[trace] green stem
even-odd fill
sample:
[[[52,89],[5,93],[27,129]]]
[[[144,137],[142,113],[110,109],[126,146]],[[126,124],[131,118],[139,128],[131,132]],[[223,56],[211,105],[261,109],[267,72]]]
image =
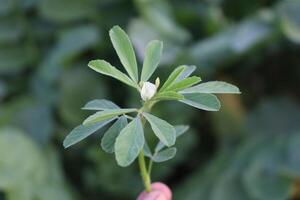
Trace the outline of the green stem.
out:
[[[153,165],[153,161],[151,158],[148,165],[148,173],[151,178],[151,174]]]
[[[142,150],[139,155],[138,159],[139,161],[139,165],[141,174],[144,184],[145,188],[147,192],[151,192],[151,183],[150,176],[147,171],[144,155],[144,151]]]

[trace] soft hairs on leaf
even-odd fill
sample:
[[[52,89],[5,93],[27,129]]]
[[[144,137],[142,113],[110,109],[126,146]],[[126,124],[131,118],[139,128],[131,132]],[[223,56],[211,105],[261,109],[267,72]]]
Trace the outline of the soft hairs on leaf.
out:
[[[109,32],[110,38],[113,45],[119,57],[122,64],[132,79],[136,84],[138,81],[138,71],[136,59],[133,47],[129,38],[125,31],[123,30],[118,26],[114,26]]]
[[[144,133],[141,121],[139,117],[136,117],[123,129],[117,138],[115,144],[115,154],[117,162],[120,166],[125,167],[131,164],[137,157],[140,152],[143,148],[145,142]]]
[[[120,71],[109,63],[103,60],[93,60],[88,63],[88,65],[89,67],[97,72],[98,72],[105,75],[110,76],[126,84],[135,88],[138,88],[138,85],[132,81],[129,77]]]
[[[163,48],[163,44],[162,42],[157,40],[150,41],[146,48],[146,51],[143,66],[141,76],[141,81],[144,82],[148,80],[157,68],[161,58]]]

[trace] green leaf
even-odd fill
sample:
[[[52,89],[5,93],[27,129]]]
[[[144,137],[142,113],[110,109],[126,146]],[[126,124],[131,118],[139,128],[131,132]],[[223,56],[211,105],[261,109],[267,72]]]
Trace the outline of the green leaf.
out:
[[[176,131],[176,138],[180,137],[183,134],[189,129],[189,126],[183,125],[176,125],[178,126],[174,126],[174,127]],[[155,152],[158,152],[166,146],[160,141],[159,141],[156,146],[155,148]]]
[[[142,82],[146,82],[151,76],[154,72],[158,66],[162,53],[163,48],[163,44],[162,42],[157,40],[150,41],[146,48],[146,52],[143,65],[141,76],[141,80]]]
[[[176,131],[174,127],[165,121],[155,116],[148,113],[143,113],[143,115],[147,120],[150,124],[152,129],[155,134],[160,140],[162,143],[169,147],[175,144],[176,138]]]
[[[119,57],[122,64],[128,73],[131,78],[137,83],[138,81],[138,72],[136,59],[134,51],[130,40],[127,34],[118,26],[114,26],[110,31],[109,33],[111,41]]]
[[[145,140],[144,149],[143,147],[144,153],[144,155],[147,157],[152,158],[152,153],[149,146],[147,142]]]
[[[138,86],[137,84],[132,81],[129,77],[114,67],[109,63],[103,60],[93,60],[88,63],[88,66],[97,72],[98,72],[105,75],[110,76],[126,84],[135,88],[139,87]]]
[[[194,77],[189,77],[173,84],[165,90],[172,91],[179,91],[192,86],[193,85],[194,85],[201,81],[201,78],[196,76],[192,76]]]
[[[64,139],[63,144],[64,147],[67,148],[79,142],[92,134],[109,123],[115,119],[116,118],[112,118],[105,121],[100,122],[90,125],[82,125],[78,126],[72,130],[68,136]]]
[[[152,157],[152,159],[153,161],[158,163],[163,162],[164,162],[171,159],[175,157],[177,150],[175,147],[171,147],[173,148],[169,148],[159,152]]]
[[[99,99],[101,100],[95,99],[97,100],[93,100],[87,103],[82,109],[87,110],[101,110],[116,109],[120,109],[120,107],[116,105],[116,104],[111,101],[104,99]]]
[[[170,75],[162,87],[161,86],[160,92],[164,91],[166,89],[176,81],[176,80],[185,69],[185,66],[180,66],[176,68]]]
[[[181,93],[224,93],[239,94],[241,93],[238,87],[228,83],[219,81],[210,81],[212,82],[208,82],[200,84],[190,88],[184,89],[186,90],[181,91]]]
[[[107,110],[99,111],[94,114],[90,116],[85,120],[84,119],[83,125],[91,124],[96,123],[100,121],[101,121],[124,114],[132,112],[136,112],[138,110],[136,109],[109,109],[111,110]]]
[[[115,154],[117,162],[120,166],[125,167],[129,165],[135,160],[142,149],[144,145],[145,142],[144,133],[141,121],[139,117],[136,117],[123,129],[118,137],[117,137],[115,145]]]
[[[104,151],[108,153],[113,153],[114,151],[114,147],[116,139],[120,133],[123,128],[126,127],[127,123],[127,121],[126,117],[122,116],[105,132],[105,133],[101,141],[101,146]]]
[[[154,95],[156,96],[152,99],[157,101],[166,100],[180,100],[184,99],[184,96],[176,92],[172,91],[166,91],[164,92],[160,92],[156,95]]]
[[[200,109],[208,111],[217,111],[219,110],[221,106],[219,101],[217,97],[215,95],[211,94],[193,93],[187,93],[189,94],[184,94],[185,99],[179,101],[186,104],[197,108]]]
[[[197,66],[185,66],[185,68],[183,72],[178,77],[175,82],[180,81],[188,77],[195,71],[196,67]]]

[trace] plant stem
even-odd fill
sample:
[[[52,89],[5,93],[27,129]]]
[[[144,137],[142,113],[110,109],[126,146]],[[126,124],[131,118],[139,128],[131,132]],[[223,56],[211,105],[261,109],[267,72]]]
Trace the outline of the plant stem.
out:
[[[147,192],[151,192],[151,183],[150,176],[147,171],[144,155],[144,151],[142,150],[139,155],[138,159],[139,161],[139,165],[141,174],[144,184],[146,191]]]

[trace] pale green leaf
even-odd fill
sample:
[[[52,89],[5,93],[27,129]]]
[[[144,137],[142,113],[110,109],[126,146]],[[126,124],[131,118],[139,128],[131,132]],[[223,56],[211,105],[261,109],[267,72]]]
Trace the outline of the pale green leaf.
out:
[[[163,92],[159,92],[157,95],[154,95],[156,96],[152,99],[156,101],[167,100],[180,100],[184,99],[184,96],[183,95],[178,93],[174,91],[167,91]]]
[[[178,77],[175,82],[181,81],[182,80],[188,77],[195,71],[196,67],[197,66],[185,66],[185,68],[183,72]]]
[[[113,66],[109,63],[103,60],[93,60],[88,63],[88,66],[97,72],[98,72],[105,75],[110,76],[126,84],[135,88],[137,88],[138,87],[136,83],[135,83],[126,75]]]
[[[159,152],[152,157],[152,160],[155,162],[164,162],[171,159],[175,157],[177,150],[175,147],[171,147],[173,148],[169,148]]]
[[[117,138],[116,140],[115,147],[115,154],[117,162],[120,166],[125,167],[131,164],[137,157],[140,152],[143,148],[145,141],[143,129],[141,121],[139,117],[137,117],[131,121],[121,132]]]
[[[127,125],[127,118],[123,116],[121,116],[105,133],[101,141],[101,146],[104,151],[108,153],[113,153],[114,151],[114,146],[116,139],[120,133],[123,128]]]
[[[147,157],[152,158],[152,153],[149,146],[147,142],[145,140],[144,149],[143,147],[144,153],[144,155]]]
[[[100,110],[115,109],[119,109],[120,107],[116,105],[116,104],[111,101],[104,99],[95,99],[97,100],[93,100],[87,103],[82,109],[87,110]]]
[[[133,47],[129,38],[125,31],[123,30],[118,26],[114,26],[109,32],[110,38],[122,64],[128,73],[131,78],[137,83],[138,81],[138,72],[136,59]]]
[[[189,94],[184,94],[185,99],[179,101],[186,104],[197,108],[200,109],[208,111],[217,111],[219,110],[221,106],[219,101],[217,97],[215,95],[211,94],[193,93],[187,93]]]
[[[162,143],[169,147],[175,144],[176,136],[176,131],[174,127],[167,122],[155,116],[148,113],[143,113],[144,116],[150,124],[152,129],[155,134],[160,140]]]
[[[149,43],[146,48],[146,51],[143,66],[141,76],[141,80],[142,82],[146,82],[151,76],[154,72],[158,66],[162,53],[163,47],[163,43],[160,41],[154,40],[150,42]]]
[[[64,139],[63,144],[64,147],[67,148],[79,142],[97,131],[115,119],[116,118],[112,118],[110,119],[93,124],[89,125],[82,125],[78,126],[72,130],[68,136]]]
[[[181,93],[224,93],[239,94],[241,93],[238,87],[228,83],[219,81],[210,81],[212,82],[208,82],[197,85],[190,88],[184,89],[186,90],[181,91]]]
[[[192,86],[193,85],[197,84],[198,83],[201,81],[201,78],[196,76],[192,76],[194,77],[189,77],[177,82],[173,84],[165,90],[170,91],[179,91]]]
[[[136,109],[109,109],[111,110],[107,110],[99,111],[94,114],[90,116],[85,120],[84,119],[83,125],[91,124],[95,123],[120,115],[132,112],[136,112],[138,110]]]
[[[181,74],[185,69],[185,66],[180,66],[178,67],[170,74],[168,78],[163,85],[160,90],[160,92],[164,91],[166,89],[176,81],[176,80]]]

